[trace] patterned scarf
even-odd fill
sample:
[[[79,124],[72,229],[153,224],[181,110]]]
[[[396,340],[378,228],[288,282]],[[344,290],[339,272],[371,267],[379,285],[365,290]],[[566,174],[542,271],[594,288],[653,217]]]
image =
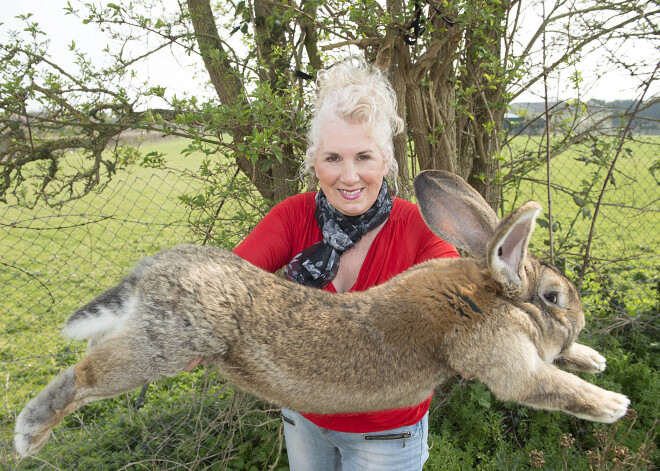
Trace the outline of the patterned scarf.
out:
[[[285,271],[286,277],[290,280],[303,285],[322,288],[329,284],[335,277],[338,271],[341,254],[353,247],[364,235],[384,222],[390,215],[393,203],[393,198],[388,192],[387,184],[384,180],[375,203],[361,216],[346,216],[331,206],[322,190],[319,190],[316,196],[316,206],[315,217],[323,236],[323,240],[308,247],[292,259]]]

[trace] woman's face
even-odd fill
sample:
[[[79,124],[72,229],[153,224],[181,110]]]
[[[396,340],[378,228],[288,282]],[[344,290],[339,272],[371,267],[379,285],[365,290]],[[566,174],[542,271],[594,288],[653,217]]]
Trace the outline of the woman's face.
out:
[[[357,216],[366,212],[376,200],[381,188],[384,176],[389,172],[390,166],[374,140],[368,136],[363,124],[355,122],[329,121],[322,126],[320,134],[319,144],[314,161],[315,172],[328,201],[335,209],[348,216]]]

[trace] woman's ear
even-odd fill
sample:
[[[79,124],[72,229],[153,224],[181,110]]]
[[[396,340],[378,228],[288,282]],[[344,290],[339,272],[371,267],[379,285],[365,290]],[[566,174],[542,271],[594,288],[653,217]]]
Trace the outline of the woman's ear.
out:
[[[388,175],[390,171],[391,165],[391,160],[386,156],[388,155],[383,155],[384,162],[383,175],[384,177]]]
[[[320,180],[319,179],[317,168],[315,164],[316,160],[316,158],[315,156],[312,160],[312,168],[314,172],[314,174],[316,178],[316,180]]]

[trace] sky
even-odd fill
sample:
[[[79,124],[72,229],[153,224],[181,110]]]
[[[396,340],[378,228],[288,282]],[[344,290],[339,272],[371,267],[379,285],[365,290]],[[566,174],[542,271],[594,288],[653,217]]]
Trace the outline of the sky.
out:
[[[79,48],[88,53],[99,65],[103,61],[101,52],[107,44],[107,38],[92,24],[84,25],[80,20],[70,15],[65,15],[63,9],[67,4],[67,0],[22,0],[18,2],[5,2],[2,9],[0,32],[0,41],[4,41],[9,29],[22,29],[22,22],[13,17],[29,12],[33,13],[33,19],[51,36],[49,51],[58,64],[70,64],[73,68],[73,57],[67,48],[73,39]],[[194,59],[179,53],[175,59],[168,49],[151,58],[136,70],[140,81],[155,81],[177,95],[188,94],[212,96],[213,91],[199,79],[194,79],[194,69],[200,70],[204,67],[200,60],[196,65]],[[579,65],[584,81],[584,88],[588,91],[582,98],[596,98],[605,100],[624,99],[633,99],[640,96],[640,80],[632,78],[624,72],[610,72],[605,78],[598,81],[598,87],[589,86],[595,75],[602,70],[602,59],[594,55],[587,55]],[[553,76],[549,82],[550,92],[550,100],[573,98],[568,76]],[[651,47],[639,43],[617,53],[633,57],[648,58],[650,54],[658,54]],[[531,93],[525,92],[515,101],[542,101],[542,86],[540,82]],[[173,0],[165,0],[165,3],[177,3]]]
[[[69,68],[68,70],[75,70],[74,57],[68,47],[74,40],[77,48],[89,55],[96,65],[103,65],[105,54],[101,52],[108,44],[109,39],[93,24],[83,24],[81,20],[72,15],[67,15],[64,9],[67,5],[67,0],[22,0],[18,2],[8,2],[3,5],[0,18],[0,41],[4,41],[10,29],[19,30],[24,28],[24,21],[14,18],[18,15],[32,13],[30,20],[39,24],[40,28],[50,36],[49,52],[56,63]],[[137,67],[136,71],[141,82],[153,82],[165,87],[179,96],[186,93],[197,95],[211,95],[212,90],[201,81],[194,78],[195,60],[179,51],[175,59],[167,48],[149,57]],[[204,68],[200,59],[197,69]],[[163,3],[176,3],[172,0],[164,0]]]

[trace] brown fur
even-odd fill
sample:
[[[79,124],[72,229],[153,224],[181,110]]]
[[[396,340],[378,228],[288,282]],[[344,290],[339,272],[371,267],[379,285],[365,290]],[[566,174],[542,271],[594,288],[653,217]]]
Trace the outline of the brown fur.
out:
[[[17,419],[15,445],[21,455],[33,454],[43,446],[50,431],[63,417],[89,401],[117,395],[151,381],[178,374],[192,359],[201,355],[235,385],[267,401],[299,411],[323,413],[358,412],[411,406],[425,400],[436,386],[458,372],[472,376],[486,384],[498,399],[518,402],[539,408],[561,410],[589,420],[611,422],[625,414],[628,398],[599,388],[553,365],[590,372],[603,371],[606,362],[596,351],[574,342],[585,321],[575,287],[554,268],[525,253],[540,205],[531,201],[500,222],[481,197],[458,177],[442,172],[424,172],[415,180],[415,189],[423,217],[431,229],[446,240],[475,254],[475,259],[432,260],[416,266],[388,282],[362,293],[333,294],[293,284],[261,270],[231,253],[215,247],[179,246],[142,261],[129,277],[73,314],[66,325],[70,335],[96,337],[90,352],[75,367],[64,372],[26,406]]]

